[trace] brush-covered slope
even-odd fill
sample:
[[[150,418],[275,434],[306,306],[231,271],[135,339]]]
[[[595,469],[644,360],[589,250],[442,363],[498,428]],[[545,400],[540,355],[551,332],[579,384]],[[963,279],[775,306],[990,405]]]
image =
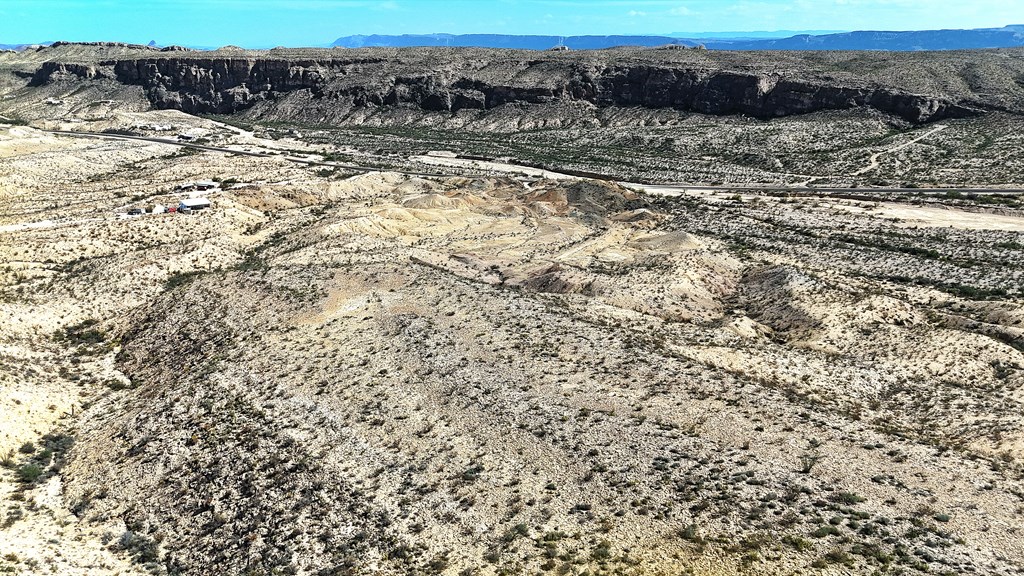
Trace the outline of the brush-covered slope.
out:
[[[604,574],[1019,574],[1024,566],[1021,495],[1024,491],[1024,309],[1021,291],[1024,221],[1019,202],[999,196],[888,196],[879,202],[707,193],[660,197],[606,182],[487,176],[416,178],[387,172],[357,176],[283,159],[185,150],[165,143],[75,138],[9,125],[0,130],[0,378],[0,568],[18,574],[121,575],[130,574]],[[296,146],[171,111],[136,113],[112,111],[104,122],[111,130],[165,123],[234,146]],[[129,207],[177,203],[180,183],[212,178],[222,183],[203,214],[123,215]]]
[[[743,222],[758,217],[814,231],[803,212],[698,202],[652,202],[611,184],[454,179],[438,182],[369,175],[321,190],[284,218],[268,221],[234,266],[178,280],[119,324],[116,363],[132,384],[84,417],[65,472],[67,497],[87,522],[118,516],[143,550],[150,546],[164,569],[189,573],[214,565],[228,573],[402,573],[544,571],[646,574],[674,573],[683,567],[699,574],[768,573],[829,565],[866,574],[878,569],[1014,571],[1023,551],[1010,531],[1020,479],[1020,422],[1014,411],[1021,366],[1019,304],[939,303],[915,288],[888,289],[876,257],[847,240],[810,246],[781,234],[745,237],[749,252],[733,252]],[[903,267],[973,285],[1005,285],[1008,268],[960,271],[956,262],[911,259]],[[845,233],[852,239],[878,221],[849,218]],[[951,254],[967,245],[952,234],[943,241]],[[856,262],[847,275],[831,261]],[[234,201],[256,206],[241,192]]]

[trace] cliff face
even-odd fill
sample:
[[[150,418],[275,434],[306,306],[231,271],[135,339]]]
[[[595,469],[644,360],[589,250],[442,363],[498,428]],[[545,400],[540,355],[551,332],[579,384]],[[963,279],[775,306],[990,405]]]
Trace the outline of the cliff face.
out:
[[[103,75],[106,68],[121,83],[144,86],[154,107],[177,109],[192,113],[233,113],[296,91],[307,91],[312,98],[336,103],[340,107],[415,106],[427,111],[454,112],[466,109],[485,110],[508,104],[534,104],[558,101],[584,101],[600,107],[625,107],[668,108],[714,115],[742,114],[764,119],[829,110],[869,107],[918,123],[976,115],[981,112],[944,97],[914,94],[899,89],[869,84],[855,85],[819,79],[789,78],[781,75],[657,64],[632,63],[588,67],[579,62],[559,61],[509,62],[504,72],[479,75],[469,67],[449,66],[442,70],[400,68],[384,58],[322,59],[154,57],[107,62],[101,67],[49,62],[40,67],[32,83],[44,84],[58,74],[72,74],[85,79]]]
[[[30,81],[29,86],[37,87],[42,86],[55,80],[61,78],[67,78],[71,77],[86,80],[91,80],[96,78],[105,76],[104,72],[101,67],[89,64],[54,62],[45,62],[38,68]]]
[[[116,61],[113,68],[117,79],[124,83],[144,86],[154,107],[177,109],[192,113],[232,113],[249,107],[262,100],[295,90],[310,89],[317,95],[326,80],[315,62],[291,62],[269,59],[218,59],[206,60],[153,58],[149,59]]]
[[[915,123],[930,122],[950,118],[971,116],[979,112],[942,98],[906,93],[891,89],[864,86],[856,87],[748,73],[641,66],[608,69],[597,81],[596,103],[603,105],[672,108],[716,115],[743,114],[763,119],[809,113],[821,110],[837,110],[868,106]]]

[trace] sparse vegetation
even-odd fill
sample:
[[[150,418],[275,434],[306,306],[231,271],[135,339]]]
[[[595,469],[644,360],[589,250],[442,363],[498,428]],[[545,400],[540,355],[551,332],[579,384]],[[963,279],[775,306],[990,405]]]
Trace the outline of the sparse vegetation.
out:
[[[931,184],[1014,181],[1022,169],[1010,151],[1020,120],[1003,113],[953,121],[917,144],[878,156],[878,166],[858,176],[870,157],[934,130],[870,111],[836,111],[764,121],[639,108],[562,109],[557,104],[509,106],[490,114],[429,115],[414,125],[396,121],[388,104],[359,126],[319,115],[293,124],[271,122],[284,97],[232,118],[257,134],[252,138],[203,119],[168,113],[177,130],[200,132],[213,145],[250,146],[350,163],[460,172],[450,177],[347,173],[265,157],[169,152],[163,147],[47,138],[47,152],[6,159],[4,224],[55,222],[6,232],[0,246],[0,336],[1,474],[10,494],[0,511],[0,533],[35,534],[53,566],[32,569],[24,553],[1,561],[26,573],[57,572],[85,558],[123,573],[190,574],[216,569],[238,574],[547,574],[600,576],[698,572],[706,566],[755,574],[819,570],[863,574],[1019,573],[1024,567],[1017,542],[1024,474],[1018,394],[1022,375],[1021,204],[1013,195],[936,192]],[[489,173],[485,159],[502,156],[527,164],[634,179],[856,185],[858,190],[706,190],[660,196],[607,181],[519,178]],[[119,217],[112,210],[126,202],[169,205],[181,183],[201,178],[244,185],[218,191],[215,209],[199,214]],[[165,118],[126,107],[101,122],[115,131]],[[410,158],[435,149],[462,154],[465,168],[451,168]],[[817,64],[838,72],[854,67],[848,54],[828,54]],[[921,186],[892,193],[870,188],[882,182]],[[89,91],[111,90],[108,78]]]

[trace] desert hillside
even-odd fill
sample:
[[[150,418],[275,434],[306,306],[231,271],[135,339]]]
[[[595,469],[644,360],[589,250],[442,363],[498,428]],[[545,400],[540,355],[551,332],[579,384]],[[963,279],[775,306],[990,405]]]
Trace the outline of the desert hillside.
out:
[[[507,161],[536,168],[631,182],[664,183],[906,188],[1019,186],[1024,177],[1019,135],[1022,129],[1024,56],[1022,49],[907,53],[861,52],[741,52],[626,48],[579,52],[546,52],[468,49],[302,49],[191,51],[116,44],[60,44],[36,50],[0,53],[0,121],[76,131],[114,130],[136,136],[177,136],[145,123],[122,125],[109,120],[123,113],[170,109],[204,115],[267,139],[297,138],[335,160],[381,169],[426,172],[413,159],[436,150],[489,161]]]
[[[1024,253],[1024,210],[1012,194],[894,194],[849,198],[639,186],[427,155],[437,174],[359,173],[330,165],[325,147],[292,133],[273,137],[173,111],[149,111],[141,94],[111,108],[26,126],[0,125],[0,438],[0,568],[16,574],[928,574],[1019,574],[1024,568],[1024,421],[1024,307],[1020,261]],[[118,134],[166,126],[227,149],[217,153],[153,141],[70,137],[38,128],[74,128],[77,123]],[[198,192],[178,188],[207,179],[212,208],[193,214],[125,214],[131,208],[175,205]]]

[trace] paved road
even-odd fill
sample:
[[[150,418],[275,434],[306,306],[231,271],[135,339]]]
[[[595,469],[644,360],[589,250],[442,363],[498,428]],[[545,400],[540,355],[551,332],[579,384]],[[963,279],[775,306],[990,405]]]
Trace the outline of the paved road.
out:
[[[623,182],[625,185],[642,188],[651,193],[678,193],[688,191],[730,192],[747,191],[782,192],[797,195],[844,195],[858,199],[869,199],[880,194],[945,194],[953,192],[971,194],[1024,195],[1024,188],[920,188],[874,187],[845,188],[768,184],[739,184],[712,186],[686,184],[682,183],[646,184]],[[422,177],[450,177],[454,174],[442,174],[415,172],[311,160],[264,152],[254,152],[183,142],[173,139],[100,133],[69,131],[45,131],[52,134],[76,137],[144,141],[200,150],[256,157],[275,157],[302,164],[338,168],[361,172],[374,172],[387,171]],[[460,173],[459,176],[481,177],[487,175]],[[521,168],[516,165],[508,164],[509,169]]]
[[[880,194],[897,193],[914,194],[945,194],[949,193],[972,194],[1018,195],[1024,194],[1024,188],[912,188],[890,187],[862,187],[852,188],[820,187],[816,186],[810,187],[792,186],[772,184],[738,184],[723,186],[709,186],[682,184],[658,184],[656,185],[638,185],[648,189],[663,189],[667,191],[713,191],[717,192],[748,191],[785,192],[799,195],[832,194],[858,195],[866,197]]]

